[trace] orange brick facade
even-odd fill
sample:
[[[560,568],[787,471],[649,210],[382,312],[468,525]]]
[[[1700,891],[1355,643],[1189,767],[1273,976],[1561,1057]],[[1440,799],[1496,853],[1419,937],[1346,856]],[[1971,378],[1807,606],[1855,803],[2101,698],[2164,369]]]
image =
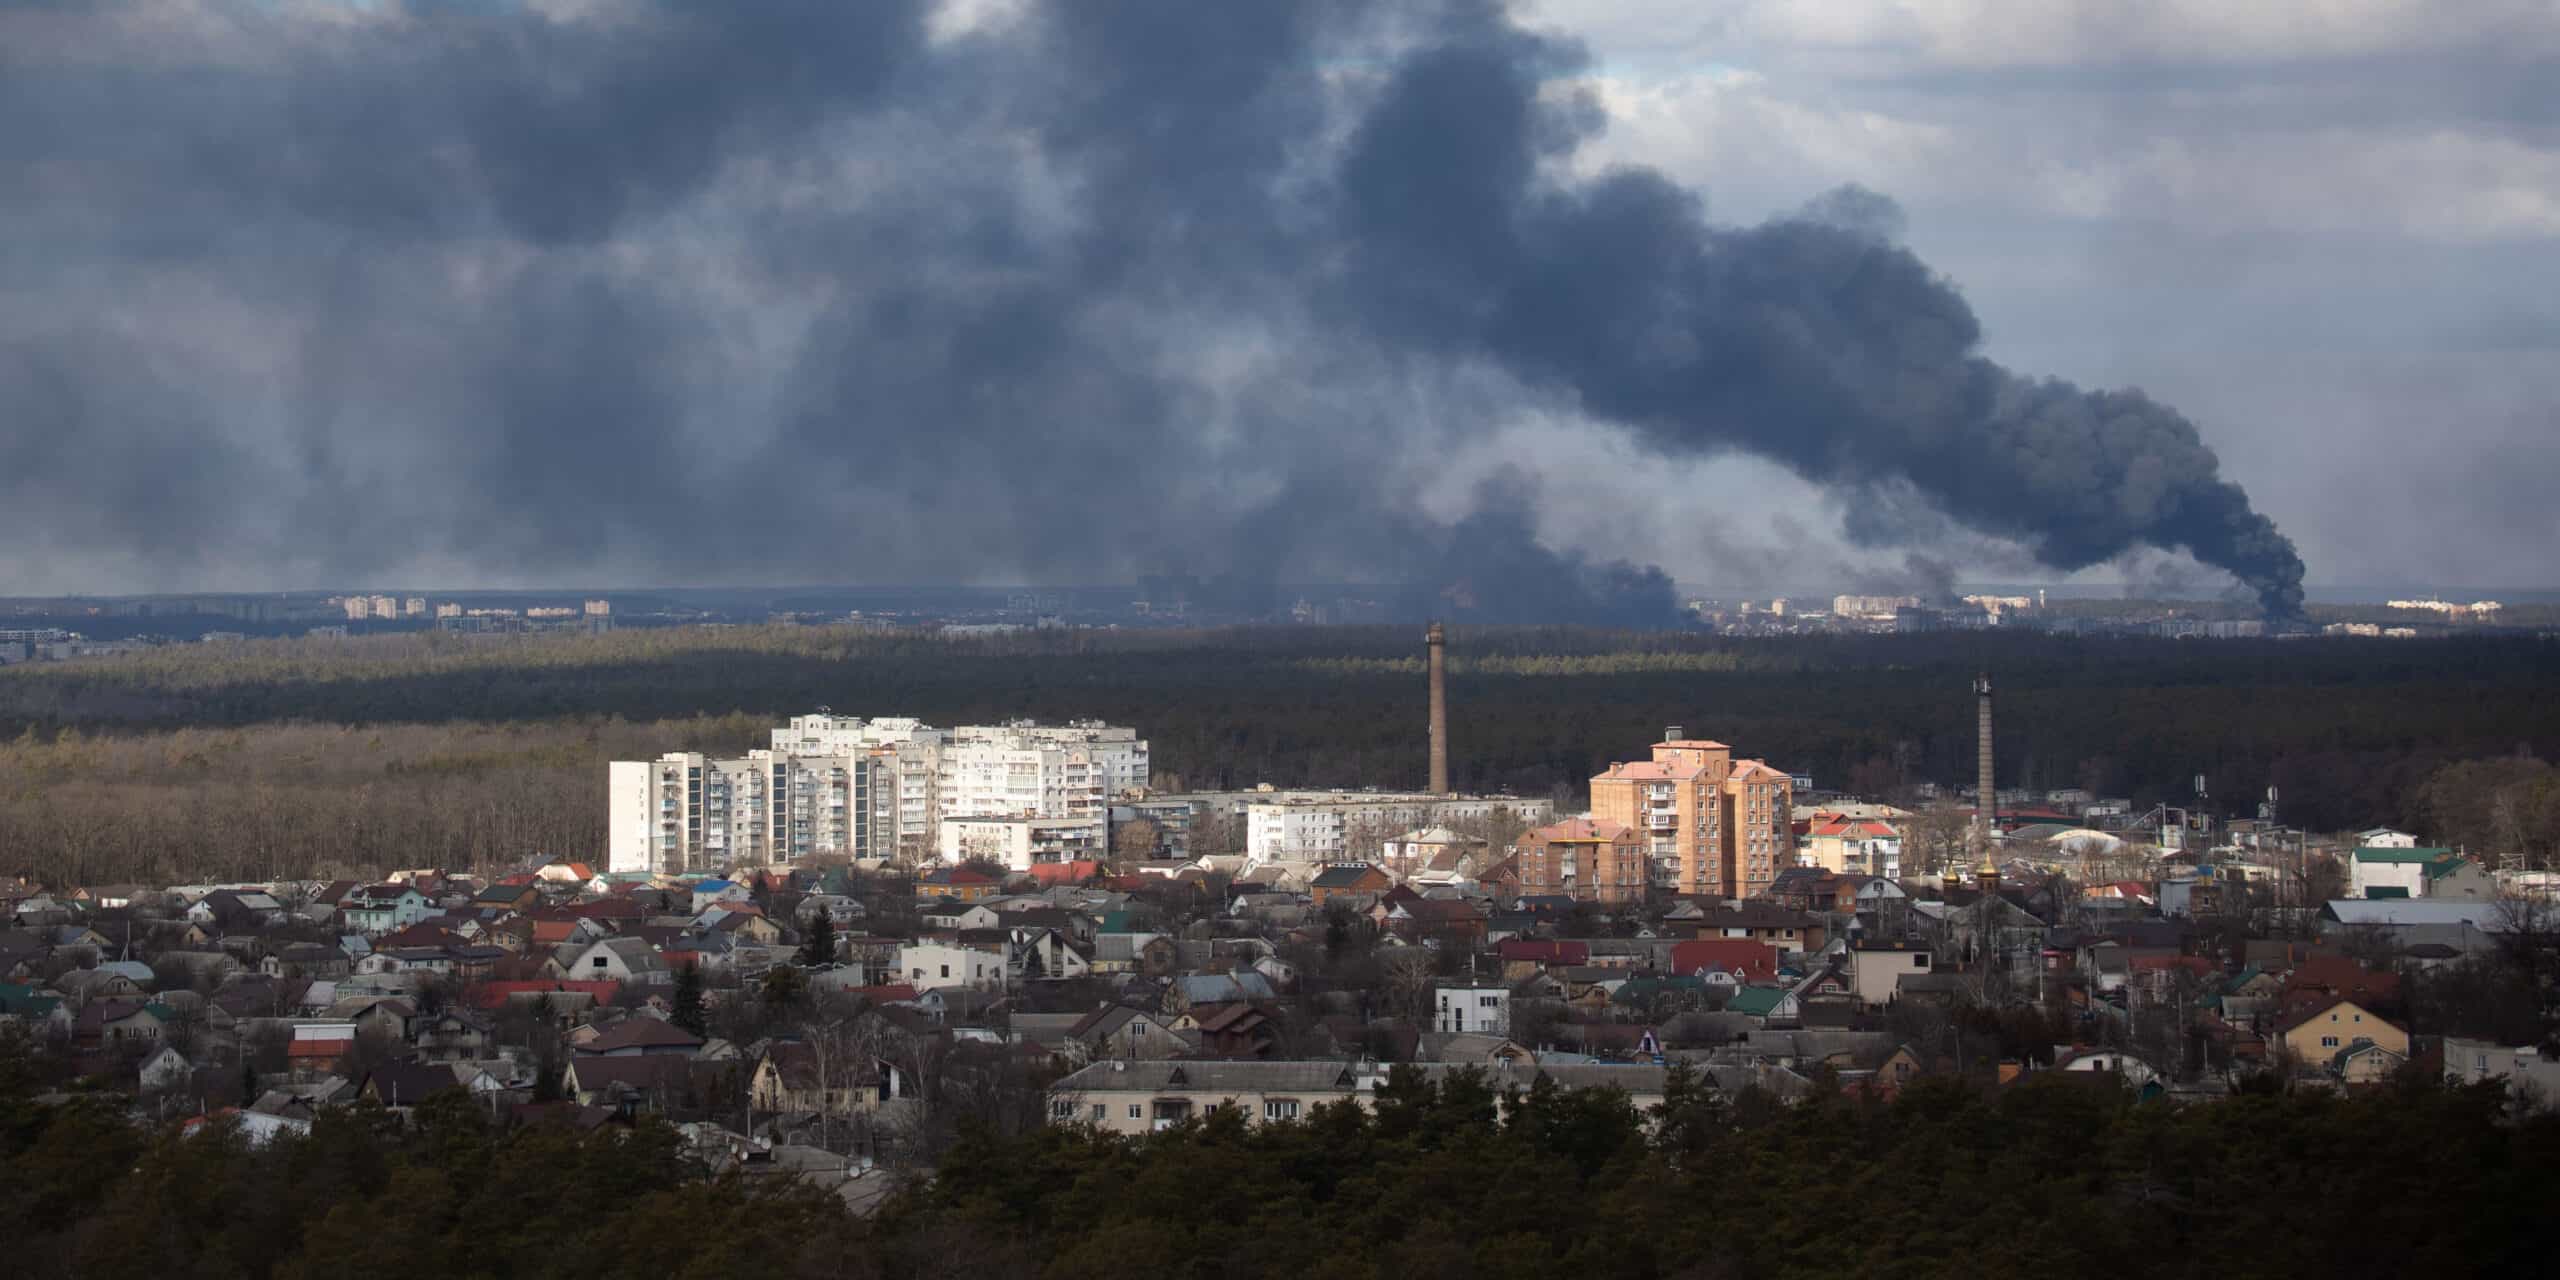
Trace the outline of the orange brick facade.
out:
[[[1648,884],[1648,860],[1641,835],[1621,823],[1575,818],[1526,832],[1514,845],[1520,895],[1560,895],[1605,904],[1641,902]]]
[[[1596,820],[1622,825],[1636,832],[1662,881],[1676,892],[1744,897],[1764,896],[1778,872],[1794,864],[1791,777],[1756,760],[1735,761],[1725,743],[1676,738],[1654,745],[1650,761],[1615,764],[1591,780],[1591,813]]]

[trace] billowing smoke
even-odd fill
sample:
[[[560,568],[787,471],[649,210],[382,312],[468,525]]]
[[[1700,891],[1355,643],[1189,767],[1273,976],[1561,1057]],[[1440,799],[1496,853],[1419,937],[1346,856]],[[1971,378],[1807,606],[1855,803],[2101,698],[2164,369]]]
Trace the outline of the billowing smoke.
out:
[[[1763,227],[1713,226],[1694,194],[1642,169],[1577,181],[1564,164],[1598,127],[1573,49],[1478,3],[1215,5],[1078,0],[962,23],[906,0],[320,7],[203,2],[0,10],[0,210],[19,245],[0,341],[0,503],[35,554],[1,587],[366,584],[367,580],[1112,581],[1177,564],[1244,583],[1343,578],[1413,582],[1408,608],[1534,620],[1663,621],[1673,602],[1660,570],[1544,544],[1540,511],[1612,499],[1606,475],[1500,476],[1453,516],[1423,500],[1444,459],[1525,407],[1589,416],[1667,458],[1750,452],[1828,485],[1914,504],[2069,570],[2144,548],[2179,549],[2239,577],[2276,613],[2298,605],[2301,563],[2182,417],[2140,396],[2023,379],[1982,360],[1970,310],[1906,250],[1890,200],[1849,189]]]

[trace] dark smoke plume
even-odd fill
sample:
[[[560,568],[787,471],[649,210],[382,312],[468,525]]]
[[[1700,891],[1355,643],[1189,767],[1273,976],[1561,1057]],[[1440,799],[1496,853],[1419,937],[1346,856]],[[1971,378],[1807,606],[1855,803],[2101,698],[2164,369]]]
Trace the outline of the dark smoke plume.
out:
[[[0,11],[0,208],[24,246],[0,329],[0,498],[53,561],[139,585],[366,583],[379,575],[749,581],[1108,581],[1178,562],[1238,583],[1382,576],[1416,583],[1408,607],[1535,620],[1662,622],[1674,603],[1660,571],[1542,545],[1541,503],[1608,501],[1605,476],[1500,478],[1448,522],[1422,513],[1438,460],[1520,405],[1582,411],[1668,457],[1747,451],[1831,486],[1892,494],[2070,570],[2145,548],[2181,549],[2244,580],[2272,613],[2298,606],[2302,565],[2182,417],[2140,396],[2023,379],[1981,359],[1971,311],[1902,248],[1892,202],[1852,188],[1763,227],[1712,226],[1694,195],[1643,169],[1578,182],[1561,171],[1600,117],[1571,87],[1581,56],[1481,3],[1247,4],[1078,0],[955,34],[905,0],[636,1],[557,14],[507,5],[352,8],[326,19],[249,1],[182,8],[108,2]]]

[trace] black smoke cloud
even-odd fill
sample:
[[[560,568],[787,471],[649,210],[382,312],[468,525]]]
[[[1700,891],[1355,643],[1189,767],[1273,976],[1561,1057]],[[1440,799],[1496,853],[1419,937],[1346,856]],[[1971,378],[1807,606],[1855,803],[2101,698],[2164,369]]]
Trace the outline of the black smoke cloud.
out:
[[[169,11],[138,4],[0,11],[0,213],[23,246],[0,337],[0,506],[38,516],[47,555],[141,585],[344,583],[442,570],[459,579],[1108,581],[1175,564],[1252,583],[1329,575],[1414,582],[1409,607],[1494,617],[1652,623],[1672,613],[1660,571],[1543,545],[1541,503],[1609,501],[1603,475],[1499,476],[1445,521],[1422,501],[1441,463],[1523,406],[1589,414],[1669,458],[1747,451],[1846,491],[1889,492],[2067,570],[2147,547],[2182,549],[2243,579],[2276,612],[2299,602],[2300,563],[2181,417],[2140,397],[2026,380],[1980,359],[1976,322],[1954,291],[1891,241],[1899,213],[1872,192],[1839,192],[1765,227],[1715,227],[1693,194],[1641,169],[1579,182],[1561,171],[1600,116],[1572,87],[1580,55],[1479,3],[1212,5],[1085,0],[941,35],[917,2],[631,3],[578,12],[436,5],[315,17],[248,2]]]

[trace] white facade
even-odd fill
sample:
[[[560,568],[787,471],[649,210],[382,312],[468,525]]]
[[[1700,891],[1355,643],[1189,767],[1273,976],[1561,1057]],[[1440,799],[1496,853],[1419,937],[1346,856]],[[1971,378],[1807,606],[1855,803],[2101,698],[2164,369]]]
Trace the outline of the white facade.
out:
[[[654,761],[614,762],[608,766],[609,870],[681,874],[780,863],[820,854],[916,860],[932,857],[944,846],[942,824],[946,817],[1084,818],[1106,825],[1111,798],[1145,787],[1149,748],[1132,730],[1088,721],[1048,727],[1026,722],[943,730],[909,718],[862,719],[823,713],[799,716],[771,732],[772,747],[729,760],[675,752]]]
[[[1107,817],[1112,798],[1144,790],[1149,776],[1148,745],[1131,729],[1087,721],[1057,727],[1018,722],[1004,725],[960,727],[942,749],[937,777],[941,816]]]
[[[2533,1108],[2548,1108],[2560,1103],[2560,1059],[2544,1058],[2536,1046],[2507,1047],[2496,1042],[2447,1037],[2443,1043],[2443,1063],[2448,1081],[2475,1085],[2493,1079],[2505,1082],[2511,1098]]]
[[[1102,856],[1107,850],[1107,822],[1100,816],[1075,817],[946,817],[940,824],[938,853],[945,862],[959,862],[974,858],[991,859],[1016,872],[1027,872],[1034,864],[1066,862]]]
[[[1440,985],[1434,991],[1434,1030],[1438,1032],[1505,1036],[1509,1034],[1509,987],[1498,984],[1470,985]]]
[[[1344,858],[1348,823],[1346,814],[1340,809],[1278,804],[1256,804],[1247,807],[1247,855],[1256,863],[1284,860],[1333,862]]]
[[[957,986],[987,989],[1002,989],[1007,983],[1006,957],[1002,953],[940,943],[918,943],[899,948],[897,966],[899,979],[921,991]]]
[[[1429,793],[1277,792],[1196,796],[1194,806],[1214,809],[1230,799],[1246,821],[1246,853],[1250,862],[1377,860],[1379,847],[1363,847],[1373,838],[1381,842],[1411,828],[1489,819],[1505,810],[1533,828],[1553,819],[1552,801],[1502,796],[1442,796]]]
[[[875,761],[862,755],[789,755],[760,749],[738,759],[714,759],[698,753],[672,753],[652,761],[619,761],[608,764],[608,871],[683,874],[781,863],[821,854],[873,857]]]

